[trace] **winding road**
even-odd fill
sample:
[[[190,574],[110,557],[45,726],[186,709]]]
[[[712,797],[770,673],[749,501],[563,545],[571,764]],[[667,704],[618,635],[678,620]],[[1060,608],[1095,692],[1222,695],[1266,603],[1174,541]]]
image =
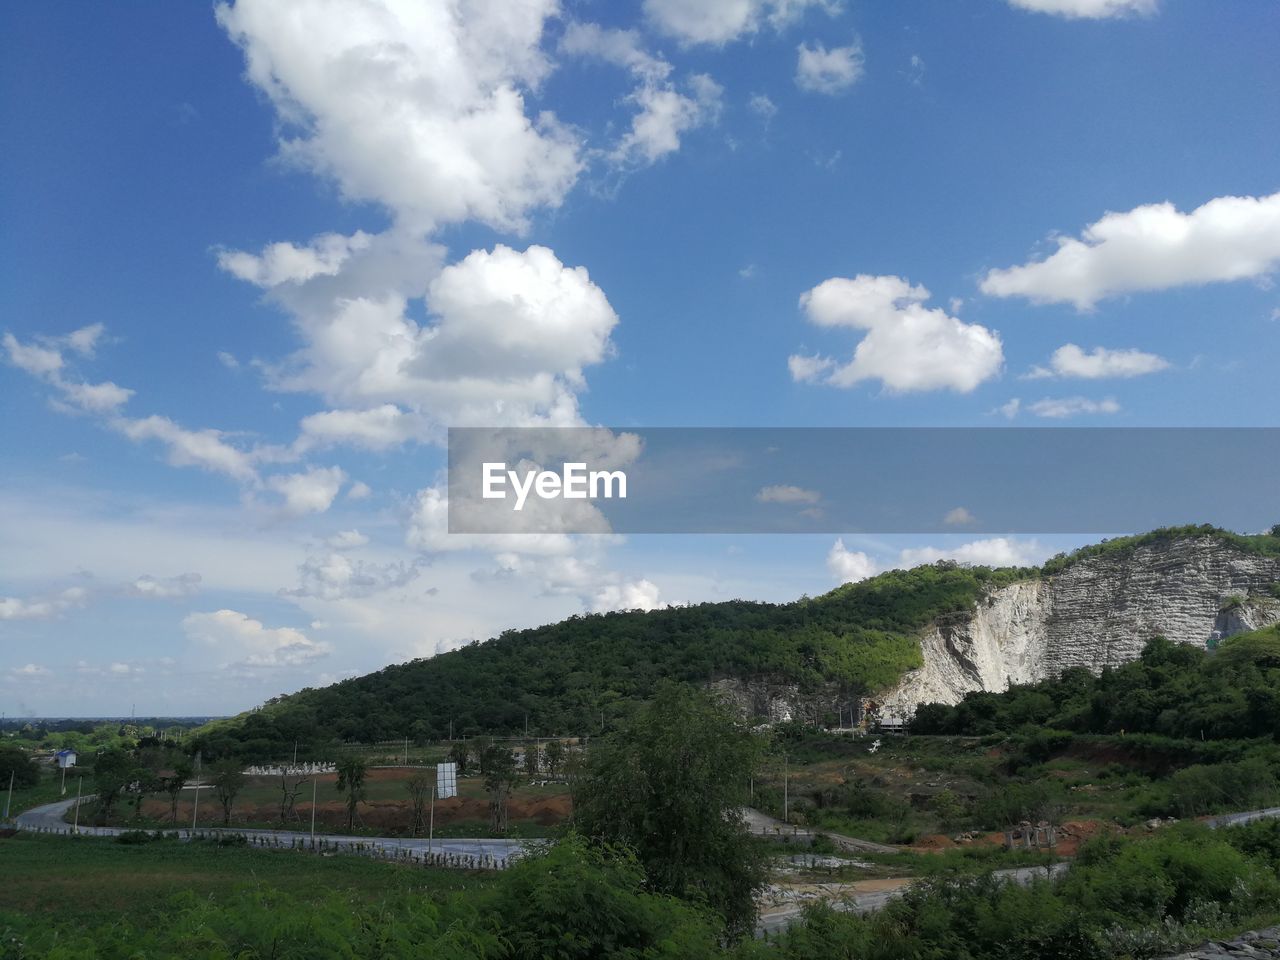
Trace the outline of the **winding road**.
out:
[[[315,840],[324,842],[324,849],[351,852],[375,852],[388,858],[421,860],[430,854],[473,859],[480,865],[499,867],[518,857],[538,841],[481,838],[455,839],[394,838],[317,834]],[[73,798],[33,808],[16,816],[19,830],[70,835],[74,828],[63,819],[77,801]],[[309,832],[284,830],[199,828],[194,833],[201,837],[216,836],[220,833],[245,836],[266,845],[287,847],[309,845],[312,838]],[[127,832],[129,828],[79,825],[78,834],[93,836],[114,836]],[[175,832],[183,839],[190,839],[193,832],[190,828],[179,828],[165,833]]]

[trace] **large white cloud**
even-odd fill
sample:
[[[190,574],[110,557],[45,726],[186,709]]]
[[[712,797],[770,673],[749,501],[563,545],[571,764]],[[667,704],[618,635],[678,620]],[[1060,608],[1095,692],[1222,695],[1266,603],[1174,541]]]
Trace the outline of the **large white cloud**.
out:
[[[289,627],[270,628],[245,614],[231,609],[222,609],[214,612],[189,614],[181,623],[189,639],[212,649],[226,666],[261,668],[298,666],[328,655],[332,651],[329,643],[313,641],[299,630]]]
[[[924,307],[930,293],[922,286],[913,286],[901,277],[860,275],[854,278],[831,278],[804,294],[799,302],[810,321],[823,328],[845,327],[867,331],[847,363],[839,363],[827,357],[795,355],[788,361],[794,379],[845,387],[867,380],[879,380],[890,390],[902,392],[941,389],[968,392],[999,373],[1003,363],[1002,345],[998,334],[978,324],[966,324],[941,309]]]
[[[796,20],[807,7],[817,7],[831,13],[839,7],[833,0],[692,0],[644,0],[644,12],[652,24],[662,32],[687,44],[704,44],[721,45],[754,33],[766,24],[778,30]]]
[[[982,292],[999,297],[1022,296],[1036,303],[1070,303],[1082,310],[1090,309],[1100,300],[1124,294],[1227,281],[1262,278],[1280,266],[1280,193],[1262,197],[1218,197],[1185,214],[1168,202],[1141,206],[1126,212],[1109,212],[1085,229],[1080,238],[1058,237],[1058,249],[1043,260],[989,272],[981,282]]]
[[[827,568],[832,577],[841,584],[866,580],[880,571],[876,563],[866,552],[847,550],[841,537],[835,541],[827,555]]]
[[[1158,10],[1158,0],[1007,0],[1012,6],[1030,11],[1055,15],[1070,19],[1103,19],[1139,15],[1150,15]]]
[[[523,0],[519,3],[371,0],[355,4],[324,0],[241,0],[216,6],[218,21],[244,52],[249,80],[270,98],[283,124],[280,155],[336,182],[347,198],[379,202],[404,222],[423,229],[473,219],[504,229],[522,229],[532,208],[558,205],[582,169],[577,138],[550,113],[526,117],[524,92],[535,89],[552,68],[540,46],[546,21],[558,12],[557,0]]]
[[[1004,537],[997,537],[974,541],[951,547],[939,547],[928,546],[901,550],[899,558],[901,565],[907,568],[944,560],[994,567],[1013,567],[1034,565],[1044,560],[1046,552],[1036,541],[1025,541]]]
[[[278,390],[316,392],[335,408],[305,417],[297,450],[342,443],[384,450],[411,439],[441,440],[443,425],[568,426],[581,424],[576,395],[585,386],[584,369],[611,356],[610,335],[619,318],[584,267],[565,266],[548,248],[534,245],[521,252],[500,244],[489,250],[474,251],[458,263],[439,268],[437,248],[401,234],[376,236],[368,248],[354,252],[338,273],[276,287],[270,294],[293,314],[304,344],[288,361],[267,369],[268,383]],[[410,316],[411,301],[422,297],[431,319],[421,325]]]
[[[1036,366],[1026,375],[1026,379],[1038,379],[1054,377],[1088,379],[1117,378],[1129,378],[1158,372],[1168,369],[1170,363],[1162,357],[1135,349],[1122,349],[1116,350],[1100,347],[1087,351],[1074,344],[1067,344],[1054,351],[1047,367]]]

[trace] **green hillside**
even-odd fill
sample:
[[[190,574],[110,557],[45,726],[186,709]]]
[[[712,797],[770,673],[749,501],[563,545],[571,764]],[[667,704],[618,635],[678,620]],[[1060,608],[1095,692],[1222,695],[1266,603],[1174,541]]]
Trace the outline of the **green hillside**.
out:
[[[888,573],[811,598],[780,605],[737,600],[644,612],[635,611],[573,617],[556,624],[516,631],[439,656],[396,665],[321,689],[309,689],[268,703],[256,711],[209,726],[199,740],[207,755],[234,751],[249,758],[278,756],[295,743],[317,750],[333,741],[428,740],[454,735],[523,733],[527,721],[530,735],[574,735],[599,729],[602,711],[648,697],[661,679],[703,683],[723,677],[767,677],[811,688],[823,682],[836,682],[849,697],[887,687],[920,663],[919,634],[932,623],[966,613],[986,590],[1022,579],[1051,575],[1092,556],[1126,554],[1140,546],[1213,535],[1249,552],[1280,556],[1280,529],[1251,537],[1202,526],[1173,528],[1107,541],[1049,561],[1044,568],[993,569],[944,563]]]
[[[448,735],[451,721],[456,736],[524,731],[526,714],[531,735],[570,735],[598,730],[602,711],[617,703],[646,698],[662,678],[702,683],[725,676],[770,676],[808,686],[834,680],[851,695],[884,687],[921,662],[917,636],[933,620],[966,612],[987,588],[1035,574],[1034,570],[994,570],[945,563],[885,574],[823,595],[780,605],[742,601],[572,617],[557,624],[517,631],[428,659],[399,664],[321,689],[308,689],[264,705],[260,710],[210,726],[201,738],[207,753],[231,749],[248,756],[274,756],[296,740],[315,746],[337,739],[367,742],[408,737],[423,741]]]

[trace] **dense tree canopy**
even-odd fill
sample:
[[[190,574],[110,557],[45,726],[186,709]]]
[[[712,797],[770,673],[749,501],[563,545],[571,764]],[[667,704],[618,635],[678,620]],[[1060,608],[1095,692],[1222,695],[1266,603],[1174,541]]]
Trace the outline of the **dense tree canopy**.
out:
[[[741,811],[748,801],[748,786],[763,752],[759,738],[726,706],[704,691],[670,683],[661,686],[654,699],[609,737],[594,740],[574,787],[574,823],[585,836],[609,844],[623,845],[635,851],[653,891],[706,903],[724,916],[733,930],[748,931],[755,918],[754,895],[766,880],[765,861],[745,829]]]
[[[1105,669],[1097,676],[1078,668],[1033,685],[1015,687],[1003,693],[972,693],[956,706],[928,705],[919,708],[912,724],[913,731],[923,733],[981,734],[1014,731],[1029,724],[1083,733],[1149,733],[1178,738],[1220,740],[1280,736],[1280,625],[1228,639],[1214,652],[1157,638],[1149,642],[1136,662]]]
[[[231,750],[250,758],[275,756],[298,740],[305,746],[342,740],[366,742],[404,737],[431,739],[455,736],[522,732],[527,715],[531,734],[564,735],[599,731],[602,716],[617,713],[615,705],[646,699],[663,679],[702,684],[722,676],[771,676],[808,685],[830,680],[844,685],[850,695],[888,685],[921,662],[917,636],[932,620],[968,610],[987,587],[1035,573],[941,564],[892,572],[861,583],[846,585],[823,596],[781,605],[736,601],[657,610],[578,616],[548,627],[503,633],[499,638],[427,659],[392,666],[366,676],[287,697],[241,717],[206,728],[199,740],[207,755]]]

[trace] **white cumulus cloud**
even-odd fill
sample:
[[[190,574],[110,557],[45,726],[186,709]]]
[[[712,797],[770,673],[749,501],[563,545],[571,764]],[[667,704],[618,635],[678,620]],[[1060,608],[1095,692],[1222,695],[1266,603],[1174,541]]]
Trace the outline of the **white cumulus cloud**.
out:
[[[939,309],[923,306],[930,293],[922,286],[913,286],[901,277],[860,275],[854,278],[831,278],[801,296],[800,304],[811,323],[828,328],[846,327],[868,331],[846,364],[825,357],[794,355],[788,360],[793,379],[847,388],[866,380],[880,380],[889,390],[902,392],[943,389],[966,393],[999,373],[1004,359],[1000,336],[979,324],[967,324]]]
[[[864,71],[864,57],[861,44],[856,41],[849,45],[828,49],[820,42],[813,45],[804,44],[798,45],[795,81],[801,90],[829,95],[837,95],[850,89],[861,77]]]
[[[266,668],[302,665],[328,655],[331,651],[330,644],[313,641],[302,632],[292,627],[271,628],[241,612],[229,609],[222,609],[214,612],[189,614],[181,623],[190,640],[215,650],[227,666],[256,667]]]
[[[1170,366],[1169,362],[1160,356],[1135,349],[1123,349],[1115,350],[1099,347],[1087,352],[1075,344],[1066,344],[1055,351],[1051,357],[1048,366],[1036,366],[1026,375],[1025,379],[1040,379],[1053,377],[1086,379],[1129,378],[1163,371]]]
[[[879,572],[878,566],[873,559],[864,552],[847,550],[841,537],[835,541],[827,554],[827,568],[832,577],[841,584],[865,580]]]
[[[1141,206],[1126,212],[1110,212],[1084,230],[1080,238],[1058,237],[1058,249],[1043,260],[989,272],[981,282],[982,292],[999,297],[1024,297],[1035,303],[1071,303],[1081,310],[1091,309],[1100,300],[1129,293],[1164,290],[1181,286],[1263,278],[1280,266],[1280,193],[1262,197],[1218,197],[1185,214],[1168,202]]]
[[[1005,537],[978,540],[952,547],[939,548],[931,546],[904,549],[899,556],[900,565],[907,568],[944,560],[992,567],[1031,566],[1044,560],[1045,550],[1035,541],[1023,541]]]
[[[322,513],[327,511],[340,491],[346,479],[346,473],[337,466],[325,468],[313,467],[303,472],[271,476],[266,480],[268,487],[282,496],[286,513],[297,515],[309,513]]]
[[[556,0],[530,0],[518,4],[425,2],[414,0],[371,0],[337,9],[329,0],[303,0],[282,4],[269,0],[240,0],[215,6],[218,22],[243,50],[248,79],[270,99],[281,121],[280,156],[335,181],[348,199],[379,202],[403,221],[423,229],[474,219],[500,229],[523,229],[533,208],[558,205],[577,178],[581,165],[577,138],[548,111],[530,119],[525,110],[525,93],[536,89],[552,67],[541,47],[545,23],[560,11]]]

